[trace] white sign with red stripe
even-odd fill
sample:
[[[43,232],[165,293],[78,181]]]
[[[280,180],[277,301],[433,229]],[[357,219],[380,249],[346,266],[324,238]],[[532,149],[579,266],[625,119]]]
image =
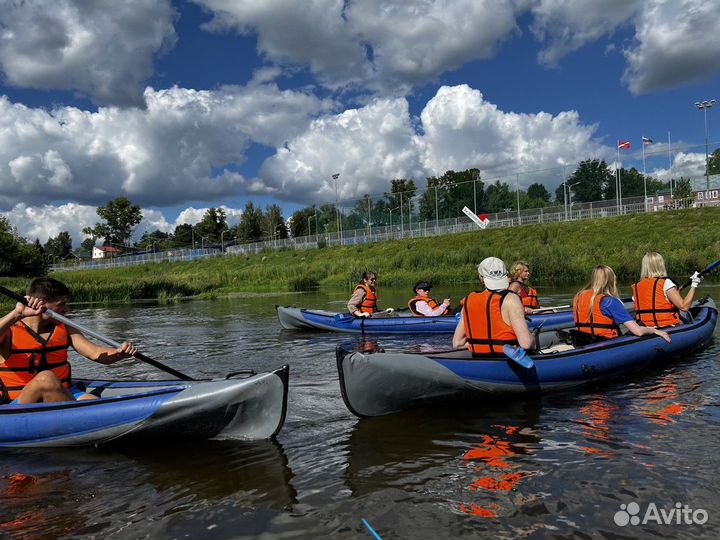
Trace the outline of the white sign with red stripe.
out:
[[[482,229],[485,229],[489,223],[488,214],[483,214],[477,215],[471,210],[466,206],[462,210],[464,214],[465,214]]]

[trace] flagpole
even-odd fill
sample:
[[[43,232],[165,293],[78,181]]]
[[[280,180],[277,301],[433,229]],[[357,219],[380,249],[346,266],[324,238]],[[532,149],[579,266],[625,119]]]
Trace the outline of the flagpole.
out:
[[[647,196],[646,173],[645,149],[645,138],[643,135],[641,138],[642,151],[643,163],[643,171],[644,193],[644,208],[647,213]]]
[[[673,192],[673,186],[672,167],[673,169],[672,159],[671,146],[670,131],[668,131],[668,157],[669,161],[670,179],[669,183],[670,189],[670,194],[672,200]]]
[[[617,152],[616,175],[616,204],[618,215],[620,215],[620,189],[619,185],[620,181],[620,156],[619,152],[620,146],[620,141],[618,141],[617,146]]]

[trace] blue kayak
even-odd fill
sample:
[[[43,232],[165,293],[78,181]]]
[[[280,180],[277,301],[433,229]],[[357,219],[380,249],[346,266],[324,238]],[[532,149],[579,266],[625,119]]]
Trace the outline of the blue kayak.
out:
[[[507,357],[473,358],[466,349],[429,354],[380,352],[374,353],[354,352],[337,347],[337,364],[343,398],[348,409],[358,416],[377,416],[395,412],[431,401],[469,397],[473,398],[504,395],[536,394],[564,390],[607,379],[651,366],[669,358],[685,355],[706,345],[712,338],[718,318],[718,308],[710,298],[695,303],[689,313],[689,322],[666,329],[671,338],[670,344],[657,335],[641,336],[627,335],[614,339],[578,347],[563,342],[563,332],[545,333],[541,352],[530,355],[532,367],[526,368]],[[555,339],[546,338],[554,333]]]
[[[95,395],[98,399],[52,403],[0,406],[0,447],[58,447],[94,445],[150,439],[161,444],[179,440],[219,438],[258,440],[274,437],[283,425],[287,408],[288,365],[269,373],[240,372],[241,379],[231,375],[223,379],[195,381],[102,381],[74,380],[74,384]]]
[[[408,312],[378,313],[369,318],[358,318],[346,313],[290,307],[276,306],[278,317],[282,327],[289,330],[314,330],[364,334],[403,334],[414,335],[437,334],[452,334],[457,324],[459,315],[434,317],[417,317]],[[566,327],[573,322],[572,310],[566,309],[561,311],[535,314],[528,317],[529,328],[557,329]]]

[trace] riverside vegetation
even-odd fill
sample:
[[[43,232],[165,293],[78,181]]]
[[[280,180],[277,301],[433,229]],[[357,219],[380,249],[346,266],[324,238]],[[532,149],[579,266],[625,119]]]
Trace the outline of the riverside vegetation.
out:
[[[642,255],[649,250],[661,252],[667,261],[669,274],[680,280],[720,257],[720,208],[702,208],[675,211],[477,231],[436,237],[408,239],[353,246],[312,249],[267,250],[258,254],[231,256],[188,262],[147,264],[122,268],[53,273],[71,287],[74,302],[126,302],[142,299],[165,301],[188,296],[215,296],[238,292],[302,291],[320,287],[351,288],[365,269],[374,269],[380,273],[382,286],[408,286],[420,279],[431,279],[435,285],[477,283],[476,264],[486,256],[498,256],[510,264],[517,259],[527,260],[533,268],[533,283],[583,283],[588,279],[593,266],[602,263],[614,268],[621,284],[637,280]],[[17,291],[23,290],[31,278],[4,278],[0,283]]]

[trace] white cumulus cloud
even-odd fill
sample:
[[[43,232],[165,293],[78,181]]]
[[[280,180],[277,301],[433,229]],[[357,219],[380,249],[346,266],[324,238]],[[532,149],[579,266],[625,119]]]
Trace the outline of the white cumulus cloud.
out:
[[[275,84],[255,84],[245,87],[224,87],[210,92],[176,88],[158,91],[148,88],[145,92],[146,109],[100,108],[96,113],[69,107],[61,107],[51,111],[29,108],[0,96],[0,210],[21,202],[32,205],[70,200],[82,204],[98,204],[122,195],[143,206],[170,206],[194,200],[217,201],[262,189],[255,179],[247,180],[234,169],[245,161],[245,152],[252,143],[276,147],[304,131],[311,119],[335,104],[300,91],[280,90]]]
[[[173,26],[176,14],[169,0],[124,0],[120,2],[105,0],[86,2],[67,0],[35,0],[27,2],[5,0],[0,3],[0,66],[7,84],[23,88],[72,90],[87,96],[98,105],[143,106],[143,81],[152,73],[154,57],[174,46],[177,37]]]
[[[519,181],[525,186],[535,182],[559,183],[561,168],[589,157],[607,159],[612,157],[612,150],[593,139],[596,126],[582,124],[576,111],[566,111],[554,116],[547,113],[523,114],[501,111],[493,104],[485,101],[481,93],[465,85],[441,87],[422,112],[417,132],[409,115],[407,101],[403,98],[375,100],[363,107],[315,120],[306,132],[294,139],[264,163],[261,175],[280,197],[309,204],[335,201],[332,174],[339,173],[338,186],[340,200],[349,201],[363,197],[367,193],[380,197],[393,178],[413,178],[420,189],[425,185],[425,177],[441,175],[448,170],[462,170],[473,167],[479,168],[484,178],[500,177],[521,171],[554,170],[544,176],[525,177]]]
[[[345,2],[341,0],[315,0],[304,2],[289,0],[267,0],[260,2],[249,0],[193,0],[213,13],[213,20],[205,27],[212,31],[233,30],[243,34],[257,33],[259,52],[270,61],[286,65],[306,66],[322,83],[331,88],[351,85],[383,93],[406,92],[412,85],[434,79],[444,72],[458,68],[469,61],[493,56],[500,43],[517,32],[515,16],[523,3],[504,0],[463,0],[432,2],[426,0]]]

